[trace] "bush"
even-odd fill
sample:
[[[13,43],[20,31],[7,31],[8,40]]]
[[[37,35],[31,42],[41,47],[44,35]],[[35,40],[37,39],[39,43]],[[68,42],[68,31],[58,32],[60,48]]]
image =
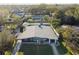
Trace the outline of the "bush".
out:
[[[50,20],[49,19],[49,18],[46,14],[44,17],[45,22],[46,21]]]
[[[0,34],[0,50],[4,52],[5,54],[5,51],[9,50],[7,51],[12,51],[13,47],[14,39],[15,41],[15,36],[14,36],[10,33],[11,32],[7,30],[3,30]]]
[[[11,55],[11,51],[5,51],[5,55]]]

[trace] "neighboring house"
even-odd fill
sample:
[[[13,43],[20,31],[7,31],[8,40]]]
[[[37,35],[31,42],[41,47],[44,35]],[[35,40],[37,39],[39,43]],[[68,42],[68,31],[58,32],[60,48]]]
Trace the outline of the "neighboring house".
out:
[[[46,15],[46,10],[44,9],[34,8],[36,9],[32,9],[31,13],[33,14],[31,15]]]
[[[29,17],[31,17],[31,13],[28,12],[23,9],[13,9],[12,12],[14,14],[17,16],[21,17],[22,22],[23,21],[27,21],[25,20]]]
[[[24,13],[25,14],[23,10],[17,8],[13,8],[11,11],[11,13],[16,15],[17,16],[23,17]]]
[[[46,10],[44,9],[39,9],[35,8],[37,9],[32,9],[31,14],[32,12],[32,19],[37,21],[42,20],[44,15],[46,14]]]
[[[12,8],[11,13],[22,13],[24,11],[18,8]]]

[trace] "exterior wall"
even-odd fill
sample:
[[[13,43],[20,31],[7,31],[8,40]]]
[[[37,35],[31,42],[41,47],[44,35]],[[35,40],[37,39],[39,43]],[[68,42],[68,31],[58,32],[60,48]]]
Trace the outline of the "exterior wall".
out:
[[[52,25],[51,26],[51,27],[56,35],[57,37],[58,38],[59,38],[59,36],[58,32],[54,29]],[[59,39],[57,39],[57,40],[58,40]]]
[[[56,41],[54,39],[52,43],[52,40],[51,39],[47,39],[43,38],[45,39],[37,38],[39,39],[35,38],[31,38],[27,39],[21,39],[24,45],[25,44],[48,44],[55,43]]]
[[[32,15],[32,19],[35,20],[39,20],[43,19],[43,16],[41,15]]]

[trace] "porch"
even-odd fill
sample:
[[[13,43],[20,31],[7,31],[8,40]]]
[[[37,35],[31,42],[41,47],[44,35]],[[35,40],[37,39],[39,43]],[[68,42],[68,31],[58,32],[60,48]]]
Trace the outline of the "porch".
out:
[[[40,44],[38,45],[43,44],[49,44],[53,43],[57,44],[57,40],[45,38],[33,37],[32,38],[22,39],[22,43],[25,44]]]

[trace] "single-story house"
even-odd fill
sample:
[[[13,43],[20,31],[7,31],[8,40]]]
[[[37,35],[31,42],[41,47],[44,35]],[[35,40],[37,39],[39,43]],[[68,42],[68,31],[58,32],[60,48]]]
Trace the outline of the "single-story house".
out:
[[[25,31],[24,32],[19,34],[17,38],[18,40],[22,40],[22,42],[33,42],[42,43],[40,42],[46,43],[46,41],[49,45],[51,42],[52,41],[56,43],[58,39],[58,37],[55,32],[55,31],[52,30],[51,26],[40,25],[38,24],[39,25],[35,25],[27,26],[25,27]]]

